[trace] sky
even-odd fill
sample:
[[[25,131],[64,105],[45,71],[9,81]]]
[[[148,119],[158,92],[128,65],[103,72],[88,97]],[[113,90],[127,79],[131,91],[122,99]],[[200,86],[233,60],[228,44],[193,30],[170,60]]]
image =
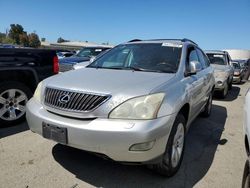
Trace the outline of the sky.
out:
[[[5,32],[10,26],[10,24],[21,24],[27,32],[36,32],[40,38],[44,37],[48,42],[56,42],[59,37],[74,41],[86,41],[99,43],[108,42],[115,45],[134,39],[177,38],[188,38],[193,40],[203,49],[250,49],[250,0],[122,0],[31,0],[0,0],[0,32]]]

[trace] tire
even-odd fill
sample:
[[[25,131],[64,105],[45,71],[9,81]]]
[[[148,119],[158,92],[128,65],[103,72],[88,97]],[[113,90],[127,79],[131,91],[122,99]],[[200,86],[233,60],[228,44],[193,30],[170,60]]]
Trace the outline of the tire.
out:
[[[250,172],[249,165],[249,161],[247,160],[245,164],[243,175],[242,182],[242,188],[249,188],[250,186]]]
[[[10,81],[12,82],[5,82],[1,84],[0,85],[0,128],[2,125],[7,126],[14,125],[21,122],[25,119],[25,114],[26,110],[25,107],[28,100],[32,97],[32,93],[30,89],[22,83],[18,82],[14,82]]]
[[[212,99],[213,93],[211,92],[208,99],[203,111],[201,114],[202,117],[209,117],[211,113],[212,105]]]
[[[221,91],[220,96],[220,97],[224,99],[224,97],[225,99],[228,93],[229,88],[229,84],[227,83],[226,82],[225,88]]]
[[[164,176],[170,177],[174,175],[178,170],[180,167],[183,157],[184,150],[185,146],[185,127],[186,121],[183,115],[182,114],[178,114],[173,125],[167,144],[165,152],[163,155],[162,161],[157,164],[153,164],[149,167],[156,172]],[[178,161],[174,161],[174,154],[179,154],[178,157]],[[176,139],[178,138],[178,132],[182,133],[179,136],[183,135],[182,136],[182,138]],[[179,153],[175,148],[180,149],[181,147],[181,153]],[[180,146],[176,141],[181,141],[182,139],[182,143],[180,143]],[[174,144],[178,144],[176,147]]]
[[[232,81],[233,83],[232,79],[231,82],[229,84],[228,89],[231,90],[232,88],[232,83],[233,85]]]

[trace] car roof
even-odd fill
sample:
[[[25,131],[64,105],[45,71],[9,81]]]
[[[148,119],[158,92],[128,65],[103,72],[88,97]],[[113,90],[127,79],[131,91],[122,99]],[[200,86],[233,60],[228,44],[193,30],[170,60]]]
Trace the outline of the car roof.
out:
[[[223,55],[227,53],[226,51],[218,50],[205,50],[204,52],[207,54],[223,54]]]
[[[148,39],[146,40],[134,39],[127,42],[124,44],[137,43],[143,43],[141,44],[146,43],[171,43],[179,45],[181,45],[185,43],[190,43],[194,45],[198,46],[195,42],[189,39],[183,38],[185,39]]]
[[[100,46],[86,46],[81,49],[88,48],[93,48],[106,49],[111,49],[113,47]]]

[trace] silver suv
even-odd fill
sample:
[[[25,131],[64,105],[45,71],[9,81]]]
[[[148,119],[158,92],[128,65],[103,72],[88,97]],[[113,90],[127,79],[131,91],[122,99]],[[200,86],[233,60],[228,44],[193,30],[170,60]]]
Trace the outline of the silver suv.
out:
[[[147,164],[153,169],[166,176],[172,176],[179,169],[183,156],[183,152],[185,145],[185,135],[192,121],[201,113],[206,117],[210,115],[212,104],[212,98],[215,82],[213,75],[213,68],[210,67],[208,58],[196,44],[188,39],[176,40],[160,39],[162,40],[134,40],[117,46],[109,51],[85,68],[50,77],[39,84],[32,99],[27,103],[27,119],[30,129],[48,139],[73,147],[103,155],[113,160],[121,162],[132,162],[138,164]]]
[[[228,92],[228,90],[232,88],[233,77],[234,73],[234,69],[232,65],[231,66],[232,61],[230,56],[228,52],[224,51],[205,51],[205,52],[209,59],[212,67],[216,70],[214,72],[215,82],[216,80],[215,88],[215,92],[219,93],[221,98],[225,98],[227,96]]]

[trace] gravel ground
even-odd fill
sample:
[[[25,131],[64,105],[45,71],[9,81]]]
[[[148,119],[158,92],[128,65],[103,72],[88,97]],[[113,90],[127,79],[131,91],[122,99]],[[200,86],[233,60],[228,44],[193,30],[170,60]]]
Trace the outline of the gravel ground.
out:
[[[0,128],[0,187],[37,188],[43,187],[50,188],[69,188],[92,187],[141,187],[145,188],[150,187],[194,187],[203,188],[207,187],[220,188],[237,188],[241,186],[241,182],[246,155],[244,149],[242,121],[243,119],[243,106],[246,89],[250,86],[249,82],[242,85],[234,85],[227,98],[223,100],[214,98],[212,113],[211,117],[206,119],[198,117],[193,123],[188,134],[183,163],[178,173],[173,178],[166,178],[155,174],[143,166],[129,166],[102,159],[86,152],[60,145],[54,142],[44,139],[40,136],[29,131],[26,123],[11,127],[5,128]]]

